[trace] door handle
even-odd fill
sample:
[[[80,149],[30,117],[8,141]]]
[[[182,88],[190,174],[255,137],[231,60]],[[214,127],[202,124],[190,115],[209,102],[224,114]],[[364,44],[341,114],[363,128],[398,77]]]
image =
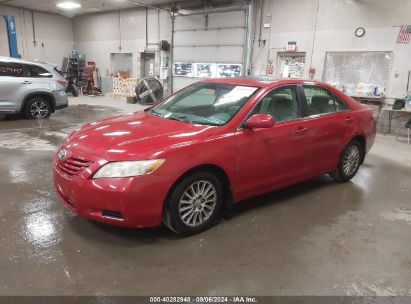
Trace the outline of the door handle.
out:
[[[354,121],[355,120],[351,117],[348,117],[344,120],[348,123],[350,123]]]
[[[25,84],[31,84],[31,82],[29,81],[23,81],[20,83]]]
[[[296,134],[300,134],[300,135],[304,134],[307,130],[307,128],[303,127],[299,127],[295,132]]]

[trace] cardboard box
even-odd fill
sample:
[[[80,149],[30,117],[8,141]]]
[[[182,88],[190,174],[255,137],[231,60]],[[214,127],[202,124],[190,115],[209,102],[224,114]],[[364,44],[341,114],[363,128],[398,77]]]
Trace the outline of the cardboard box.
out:
[[[127,103],[129,104],[133,104],[137,103],[137,98],[134,96],[131,96],[127,97]]]
[[[130,71],[126,70],[128,71],[119,71],[118,73],[121,78],[130,78]]]

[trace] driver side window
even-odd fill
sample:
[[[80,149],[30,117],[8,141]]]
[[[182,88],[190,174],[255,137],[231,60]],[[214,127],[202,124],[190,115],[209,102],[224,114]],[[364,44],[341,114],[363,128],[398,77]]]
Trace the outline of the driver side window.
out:
[[[296,119],[300,117],[298,103],[296,86],[288,86],[284,87],[277,88],[268,93],[259,103],[253,111],[252,115],[257,114],[266,114],[270,115],[274,117],[277,123],[284,122]]]

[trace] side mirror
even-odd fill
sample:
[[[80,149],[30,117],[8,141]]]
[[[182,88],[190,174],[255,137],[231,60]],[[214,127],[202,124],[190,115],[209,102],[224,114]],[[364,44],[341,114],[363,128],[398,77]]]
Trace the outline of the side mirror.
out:
[[[245,126],[248,128],[254,129],[259,128],[270,128],[274,126],[275,120],[273,116],[265,114],[256,114],[252,116],[246,121]]]

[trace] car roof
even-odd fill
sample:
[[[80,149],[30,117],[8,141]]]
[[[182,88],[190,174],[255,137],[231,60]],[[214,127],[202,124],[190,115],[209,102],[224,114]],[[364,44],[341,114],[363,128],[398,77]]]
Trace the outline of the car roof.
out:
[[[201,82],[218,83],[234,84],[238,85],[249,86],[261,87],[260,88],[268,86],[278,86],[290,84],[302,84],[319,85],[327,87],[331,87],[328,84],[316,81],[311,80],[297,79],[277,79],[270,77],[254,77],[249,77],[227,78],[214,78],[203,80]]]
[[[248,77],[238,77],[230,78],[232,77],[228,77],[226,78],[212,78],[203,80],[200,82],[214,83],[218,83],[231,84],[247,86],[264,87],[271,83],[272,81],[268,82],[260,79]]]
[[[55,65],[50,63],[38,61],[33,60],[29,60],[18,58],[8,57],[0,56],[0,61],[5,62],[13,62],[25,64],[30,64],[45,65],[54,67]]]

